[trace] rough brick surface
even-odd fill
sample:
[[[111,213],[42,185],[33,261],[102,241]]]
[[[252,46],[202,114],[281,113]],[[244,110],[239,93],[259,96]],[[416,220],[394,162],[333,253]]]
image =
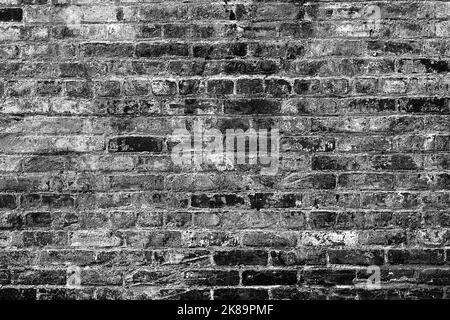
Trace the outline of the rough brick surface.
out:
[[[450,5],[449,1],[265,0],[0,0],[0,299],[408,299],[448,297],[450,281]],[[264,177],[256,166],[248,163],[220,169],[210,164],[179,165],[170,157],[177,143],[169,137],[180,124],[190,129],[199,118],[211,129],[280,129],[280,155],[277,175]],[[381,268],[381,287],[372,291],[364,287],[371,264]]]

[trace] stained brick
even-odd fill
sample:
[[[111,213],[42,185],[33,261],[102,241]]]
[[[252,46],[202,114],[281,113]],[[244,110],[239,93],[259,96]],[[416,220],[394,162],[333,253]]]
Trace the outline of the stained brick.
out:
[[[448,1],[295,1],[291,0],[207,1],[2,0],[0,16],[0,299],[58,300],[67,299],[173,299],[180,300],[303,299],[441,299],[449,296],[450,173],[449,29]],[[243,149],[237,142],[233,153],[225,153],[227,129],[242,130],[246,135]],[[380,265],[381,289],[367,290],[371,267]],[[254,154],[251,132],[260,134]],[[269,141],[262,141],[264,130],[269,130]],[[264,157],[266,144],[272,157]]]

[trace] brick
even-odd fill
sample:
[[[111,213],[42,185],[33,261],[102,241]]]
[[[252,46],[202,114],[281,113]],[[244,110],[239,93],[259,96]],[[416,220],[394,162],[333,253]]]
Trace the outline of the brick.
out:
[[[84,43],[86,44],[81,44],[80,48],[80,52],[83,56],[88,57],[109,57],[107,58],[116,57],[132,57],[134,53],[134,44],[114,43]]]
[[[148,137],[139,137],[123,137],[111,139],[109,142],[109,152],[143,152],[145,151],[150,152],[161,152],[163,149],[163,142],[160,138]]]
[[[121,87],[121,86],[120,82],[116,81],[107,81],[103,82],[97,81],[94,84],[94,90],[96,94],[100,97],[116,97],[120,95]]]
[[[280,109],[280,103],[277,101],[261,99],[246,99],[242,100],[226,100],[224,107],[225,113],[230,114],[277,114]]]
[[[279,270],[263,271],[254,271],[250,270],[248,271],[244,271],[242,275],[242,279],[243,285],[292,285],[297,283],[297,272],[294,270],[283,270],[277,271]]]
[[[426,264],[435,265],[444,263],[444,251],[437,249],[412,249],[406,250],[398,249],[388,250],[388,259],[389,263],[394,264]]]
[[[164,265],[168,264],[173,265],[180,265],[203,266],[207,266],[211,264],[210,256],[210,252],[205,250],[184,251],[182,250],[160,250],[154,252],[154,261],[158,264]]]
[[[233,234],[228,232],[220,231],[187,231],[183,233],[182,238],[184,244],[189,247],[206,247],[210,246],[235,247],[239,244],[239,235]]]
[[[381,250],[359,250],[355,249],[353,250],[349,249],[345,250],[335,249],[328,251],[329,260],[331,264],[340,264],[363,265],[375,265],[379,266],[384,264],[384,252]]]
[[[326,254],[324,250],[319,248],[310,248],[304,247],[289,251],[273,251],[269,254],[271,254],[272,264],[276,266],[287,266],[310,265],[326,265]]]
[[[300,282],[309,285],[322,285],[326,286],[347,285],[352,285],[354,280],[356,277],[356,271],[351,269],[342,269],[338,270],[328,269],[312,269],[308,270],[303,270],[300,275]]]
[[[264,83],[265,83],[265,92],[272,96],[276,97],[280,97],[285,96],[290,94],[292,89],[291,83],[287,81],[282,79],[266,79]]]
[[[155,44],[149,43],[140,43],[136,45],[136,57],[151,57],[174,56],[188,56],[189,53],[187,44],[179,43],[174,43],[170,44],[160,43]]]
[[[203,45],[193,45],[193,56],[197,58],[212,59],[229,59],[235,57],[242,57],[246,56],[247,52],[247,45],[244,43],[225,43],[227,44]]]
[[[13,195],[5,194],[1,194],[0,197],[0,208],[13,209],[17,207],[16,200],[15,196]]]
[[[36,85],[36,91],[39,95],[48,96],[58,95],[61,91],[62,90],[61,85],[61,83],[53,81],[38,81]]]
[[[226,206],[236,206],[243,205],[245,200],[241,197],[237,195],[232,194],[226,195],[214,195],[210,196],[203,194],[201,195],[193,195],[191,198],[191,204],[193,207],[206,208],[220,208]]]
[[[36,291],[38,290],[31,288],[3,288],[1,289],[0,290],[0,300],[36,300]]]
[[[264,91],[263,86],[263,81],[259,79],[238,79],[236,83],[236,88],[237,94],[247,94],[245,95],[259,94],[263,92]]]
[[[37,257],[37,253],[33,251],[27,250],[2,250],[0,253],[0,265],[3,269],[3,267],[16,267],[14,266],[20,267],[25,265],[29,265],[33,264]]]
[[[291,138],[281,139],[281,149],[284,151],[295,151],[316,152],[325,152],[334,151],[336,146],[335,138],[306,137],[293,137]]]
[[[39,285],[43,284],[50,285],[66,285],[66,270],[47,270],[43,269],[41,270],[20,270],[14,271],[12,277],[12,281],[14,284],[25,285]]]
[[[168,96],[176,94],[177,90],[177,85],[175,82],[171,81],[152,81],[151,85],[152,93],[157,96]]]
[[[246,232],[243,237],[243,244],[247,246],[256,247],[263,247],[267,246],[274,247],[286,247],[295,246],[297,242],[297,238],[292,234],[287,233],[285,234],[278,234],[276,235],[272,233],[266,232]]]
[[[271,290],[273,299],[280,300],[326,300],[327,298],[326,291],[320,289],[314,290],[307,290],[287,288],[279,288]]]
[[[234,85],[233,81],[229,80],[209,80],[207,84],[207,92],[214,95],[232,94],[234,89]]]

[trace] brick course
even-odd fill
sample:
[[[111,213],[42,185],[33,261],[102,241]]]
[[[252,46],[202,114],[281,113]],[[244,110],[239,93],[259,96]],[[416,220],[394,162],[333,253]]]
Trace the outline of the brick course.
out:
[[[407,299],[448,297],[450,281],[450,94],[450,5],[449,1],[201,0],[116,0],[0,0],[0,299]],[[257,165],[243,164],[220,170],[212,165],[179,165],[170,158],[175,143],[169,136],[181,124],[191,129],[198,119],[217,130],[280,128],[280,164],[276,176],[261,176]],[[380,265],[382,288],[373,291],[364,288],[368,265]]]

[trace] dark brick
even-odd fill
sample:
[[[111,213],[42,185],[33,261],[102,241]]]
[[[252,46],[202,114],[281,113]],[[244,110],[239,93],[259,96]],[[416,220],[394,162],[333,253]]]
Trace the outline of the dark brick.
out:
[[[435,265],[444,263],[444,251],[439,249],[393,249],[388,251],[388,260],[390,264],[416,264]]]
[[[263,81],[260,79],[238,79],[236,85],[237,89],[236,90],[238,94],[245,94],[249,95],[254,94],[259,94],[263,92],[264,91],[263,86]]]
[[[323,249],[317,248],[303,248],[290,251],[271,251],[272,264],[276,266],[286,266],[309,265],[326,265],[326,253]]]
[[[417,164],[411,156],[407,155],[397,154],[399,155],[385,155],[375,156],[370,160],[374,168],[380,170],[414,170],[418,169]]]
[[[200,94],[202,89],[201,86],[201,81],[199,80],[185,80],[179,82],[179,90],[180,94],[185,95],[196,94]]]
[[[223,289],[214,289],[214,300],[267,300],[269,297],[268,290],[264,289],[260,289],[238,288],[227,288]]]
[[[121,137],[115,138],[110,140],[108,144],[108,150],[111,152],[162,152],[163,148],[163,141],[161,138],[151,137],[145,137],[133,136],[131,137]]]
[[[219,251],[215,252],[213,256],[214,260],[217,265],[227,265],[231,266],[236,265],[267,265],[268,255],[266,251],[260,250],[234,250],[232,251]]]
[[[4,8],[0,9],[0,21],[3,22],[21,22],[23,18],[23,12],[22,8]]]
[[[194,57],[197,57],[207,59],[221,59],[225,58],[241,57],[246,56],[247,52],[247,44],[243,43],[226,43],[228,44],[208,45],[193,45],[193,53]]]
[[[292,300],[441,299],[449,296],[450,190],[450,107],[448,5],[447,1],[303,1],[294,0],[216,1],[123,1],[3,0],[0,16],[0,298],[50,300],[195,300],[288,299]],[[278,153],[272,155],[273,175],[267,174],[260,144],[257,162],[236,163],[236,156],[212,153],[212,139],[191,146],[203,160],[178,163],[174,151],[181,144],[176,129],[195,130],[197,122],[202,124],[201,134],[232,129],[244,132],[279,129]],[[375,290],[365,287],[373,264],[381,267],[382,288]],[[81,285],[75,286],[79,269]],[[248,142],[243,151],[251,152]]]
[[[279,101],[263,99],[247,99],[243,100],[226,100],[224,107],[225,113],[230,114],[278,114],[280,111],[281,105]]]

